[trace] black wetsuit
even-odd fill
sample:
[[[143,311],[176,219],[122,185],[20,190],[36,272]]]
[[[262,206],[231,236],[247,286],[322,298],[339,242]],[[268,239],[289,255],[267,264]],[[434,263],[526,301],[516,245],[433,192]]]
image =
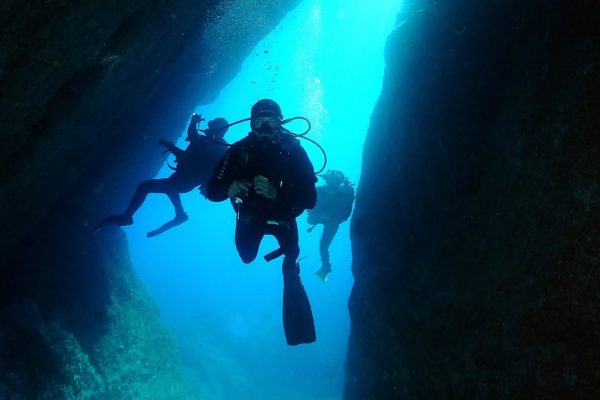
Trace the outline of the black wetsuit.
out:
[[[177,169],[169,178],[148,180],[139,184],[124,215],[132,216],[141,206],[149,193],[163,193],[167,195],[173,204],[177,216],[184,214],[180,193],[187,193],[200,185],[200,192],[206,196],[206,186],[213,173],[214,167],[226,151],[227,147],[216,143],[208,137],[195,133],[188,136],[190,143],[184,151],[170,142],[165,147],[177,158]]]
[[[186,149],[182,150],[173,145],[167,148],[176,156],[177,162],[177,167],[175,172],[168,178],[178,186],[190,185],[194,187],[200,186],[201,193],[206,196],[206,187],[213,174],[214,168],[227,150],[227,146],[219,144],[208,137],[197,134],[187,136],[190,143]]]
[[[337,187],[333,187],[327,184],[326,185],[317,187],[317,202],[315,208],[308,213],[307,222],[312,225],[323,224],[323,231],[320,241],[319,250],[324,269],[329,272],[331,269],[329,253],[329,248],[339,228],[339,225],[348,219],[351,214],[355,193],[351,184],[345,182]]]
[[[253,134],[233,144],[217,166],[215,174],[208,184],[208,199],[214,201],[224,201],[228,196],[228,189],[234,181],[252,183],[257,176],[262,176],[275,186],[277,193],[273,200],[258,194],[251,187],[247,195],[241,197],[241,203],[231,200],[237,215],[235,239],[236,247],[243,262],[248,263],[255,259],[262,239],[266,234],[273,235],[276,239],[284,256],[282,268],[284,286],[283,295],[283,323],[287,344],[292,345],[315,342],[316,338],[315,327],[309,300],[299,275],[299,267],[296,261],[299,255],[298,234],[296,219],[304,210],[313,208],[316,201],[315,177],[313,167],[304,150],[295,138],[287,134],[280,134],[280,141],[263,147]]]
[[[305,210],[313,208],[316,201],[315,177],[312,164],[298,141],[290,135],[282,134],[280,142],[262,147],[252,134],[233,144],[217,166],[214,177],[208,183],[208,199],[214,201],[224,201],[227,197],[227,191],[233,181],[247,182],[252,183],[256,176],[262,176],[268,179],[277,189],[276,199],[272,200],[258,194],[251,188],[247,196],[240,199],[242,203],[231,202],[237,214],[235,241],[238,252],[243,262],[248,263],[253,261],[256,257],[260,243],[265,234],[273,235],[277,240],[284,254],[284,271],[295,266],[299,252],[297,227],[295,218]]]

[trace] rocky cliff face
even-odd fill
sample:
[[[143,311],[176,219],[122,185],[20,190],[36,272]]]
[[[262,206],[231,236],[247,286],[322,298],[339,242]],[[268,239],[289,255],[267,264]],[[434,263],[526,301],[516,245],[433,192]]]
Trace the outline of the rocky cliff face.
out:
[[[123,208],[136,184],[154,174],[164,161],[156,144],[159,138],[174,139],[183,131],[190,113],[201,102],[210,100],[233,74],[258,40],[270,31],[297,0],[234,1],[79,1],[5,1],[0,7],[0,120],[2,140],[0,161],[0,287],[0,398],[85,398],[186,399],[192,394],[177,372],[177,353],[174,342],[160,324],[155,310],[131,270],[123,232],[108,229],[94,236],[94,225],[108,213]]]
[[[24,266],[31,272],[35,272],[36,279],[29,279],[25,273],[12,282],[28,292],[3,305],[0,316],[0,398],[5,399],[165,399],[196,399],[194,391],[185,381],[179,370],[179,357],[174,338],[159,321],[158,310],[138,280],[129,259],[125,234],[116,228],[102,233],[86,248],[86,254],[77,260],[66,255],[55,260],[43,260],[33,255]],[[45,265],[43,269],[36,268],[40,264]]]
[[[346,399],[399,399],[594,398],[600,395],[600,376],[597,369],[600,307],[600,256],[600,35],[599,2],[536,1],[524,2],[463,0],[426,5],[403,21],[388,41],[384,89],[376,109],[365,148],[364,165],[352,225],[355,284],[350,301],[352,327],[345,394]]]

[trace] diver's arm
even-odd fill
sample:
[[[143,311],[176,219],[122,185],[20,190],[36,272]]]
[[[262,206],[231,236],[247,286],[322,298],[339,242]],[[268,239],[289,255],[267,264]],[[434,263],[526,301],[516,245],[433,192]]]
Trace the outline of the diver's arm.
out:
[[[170,152],[176,156],[174,157],[180,157],[186,152],[173,144],[173,142],[167,141],[163,139],[159,140],[159,145],[163,147]]]
[[[295,169],[288,178],[282,181],[274,202],[283,207],[289,207],[300,210],[311,209],[315,207],[317,197],[315,184],[317,180],[314,174],[314,170],[312,164],[303,148],[298,146],[293,164]]]
[[[176,158],[180,159],[183,155],[185,152],[185,151],[172,144],[172,146],[168,149]]]
[[[198,132],[197,126],[200,122],[205,120],[204,119],[200,114],[193,113],[187,130],[187,135],[189,140],[192,141],[200,137],[199,133]]]
[[[314,168],[304,149],[300,146],[298,154],[298,165],[302,167],[299,168],[298,187],[299,192],[298,201],[300,207],[306,209],[312,209],[315,207],[317,199],[316,182],[318,180],[314,173]]]
[[[355,192],[352,186],[348,185],[342,189],[344,198],[341,205],[341,214],[343,218],[342,222],[347,220],[350,216],[352,212],[353,205],[355,196]]]
[[[215,169],[214,173],[207,186],[207,198],[212,201],[219,202],[228,198],[228,191],[234,180],[231,173],[232,152],[231,147],[220,160]]]

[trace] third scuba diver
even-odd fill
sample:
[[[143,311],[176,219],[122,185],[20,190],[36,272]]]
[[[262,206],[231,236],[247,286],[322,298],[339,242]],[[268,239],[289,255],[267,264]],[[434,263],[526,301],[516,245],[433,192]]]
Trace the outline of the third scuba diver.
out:
[[[312,226],[306,231],[311,232],[317,224],[323,224],[323,229],[319,246],[322,266],[314,273],[326,283],[328,279],[328,275],[332,270],[330,261],[329,248],[338,230],[340,225],[350,217],[354,200],[355,192],[350,181],[345,176],[340,170],[331,170],[321,176],[326,185],[317,186],[317,200],[315,208],[309,211],[307,217],[307,222]]]

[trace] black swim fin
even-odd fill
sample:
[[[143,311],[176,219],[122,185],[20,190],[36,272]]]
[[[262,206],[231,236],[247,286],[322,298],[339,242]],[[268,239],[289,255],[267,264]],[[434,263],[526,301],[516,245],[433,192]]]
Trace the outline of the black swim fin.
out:
[[[307,294],[304,287],[299,274],[299,267],[297,264],[287,270],[284,265],[283,277],[284,279],[283,304],[283,322],[285,335],[287,344],[291,346],[306,343],[311,343],[316,341],[316,335],[314,321],[312,311]]]
[[[328,279],[328,274],[332,272],[331,264],[328,262],[323,263],[323,264],[319,270],[315,271],[315,275],[321,279],[324,283],[327,283]]]
[[[185,213],[180,216],[177,216],[172,220],[162,225],[162,226],[155,230],[151,231],[147,233],[147,237],[150,238],[156,236],[165,232],[172,228],[182,224],[187,221],[189,218]]]
[[[119,226],[128,226],[133,224],[133,217],[125,214],[119,215],[113,215],[105,217],[94,229],[93,235],[96,235],[99,231],[101,229],[106,226],[112,225]]]
[[[317,277],[321,279],[324,283],[327,283],[328,279],[328,274],[331,272],[321,269],[323,268],[321,268],[314,272],[314,273]]]

